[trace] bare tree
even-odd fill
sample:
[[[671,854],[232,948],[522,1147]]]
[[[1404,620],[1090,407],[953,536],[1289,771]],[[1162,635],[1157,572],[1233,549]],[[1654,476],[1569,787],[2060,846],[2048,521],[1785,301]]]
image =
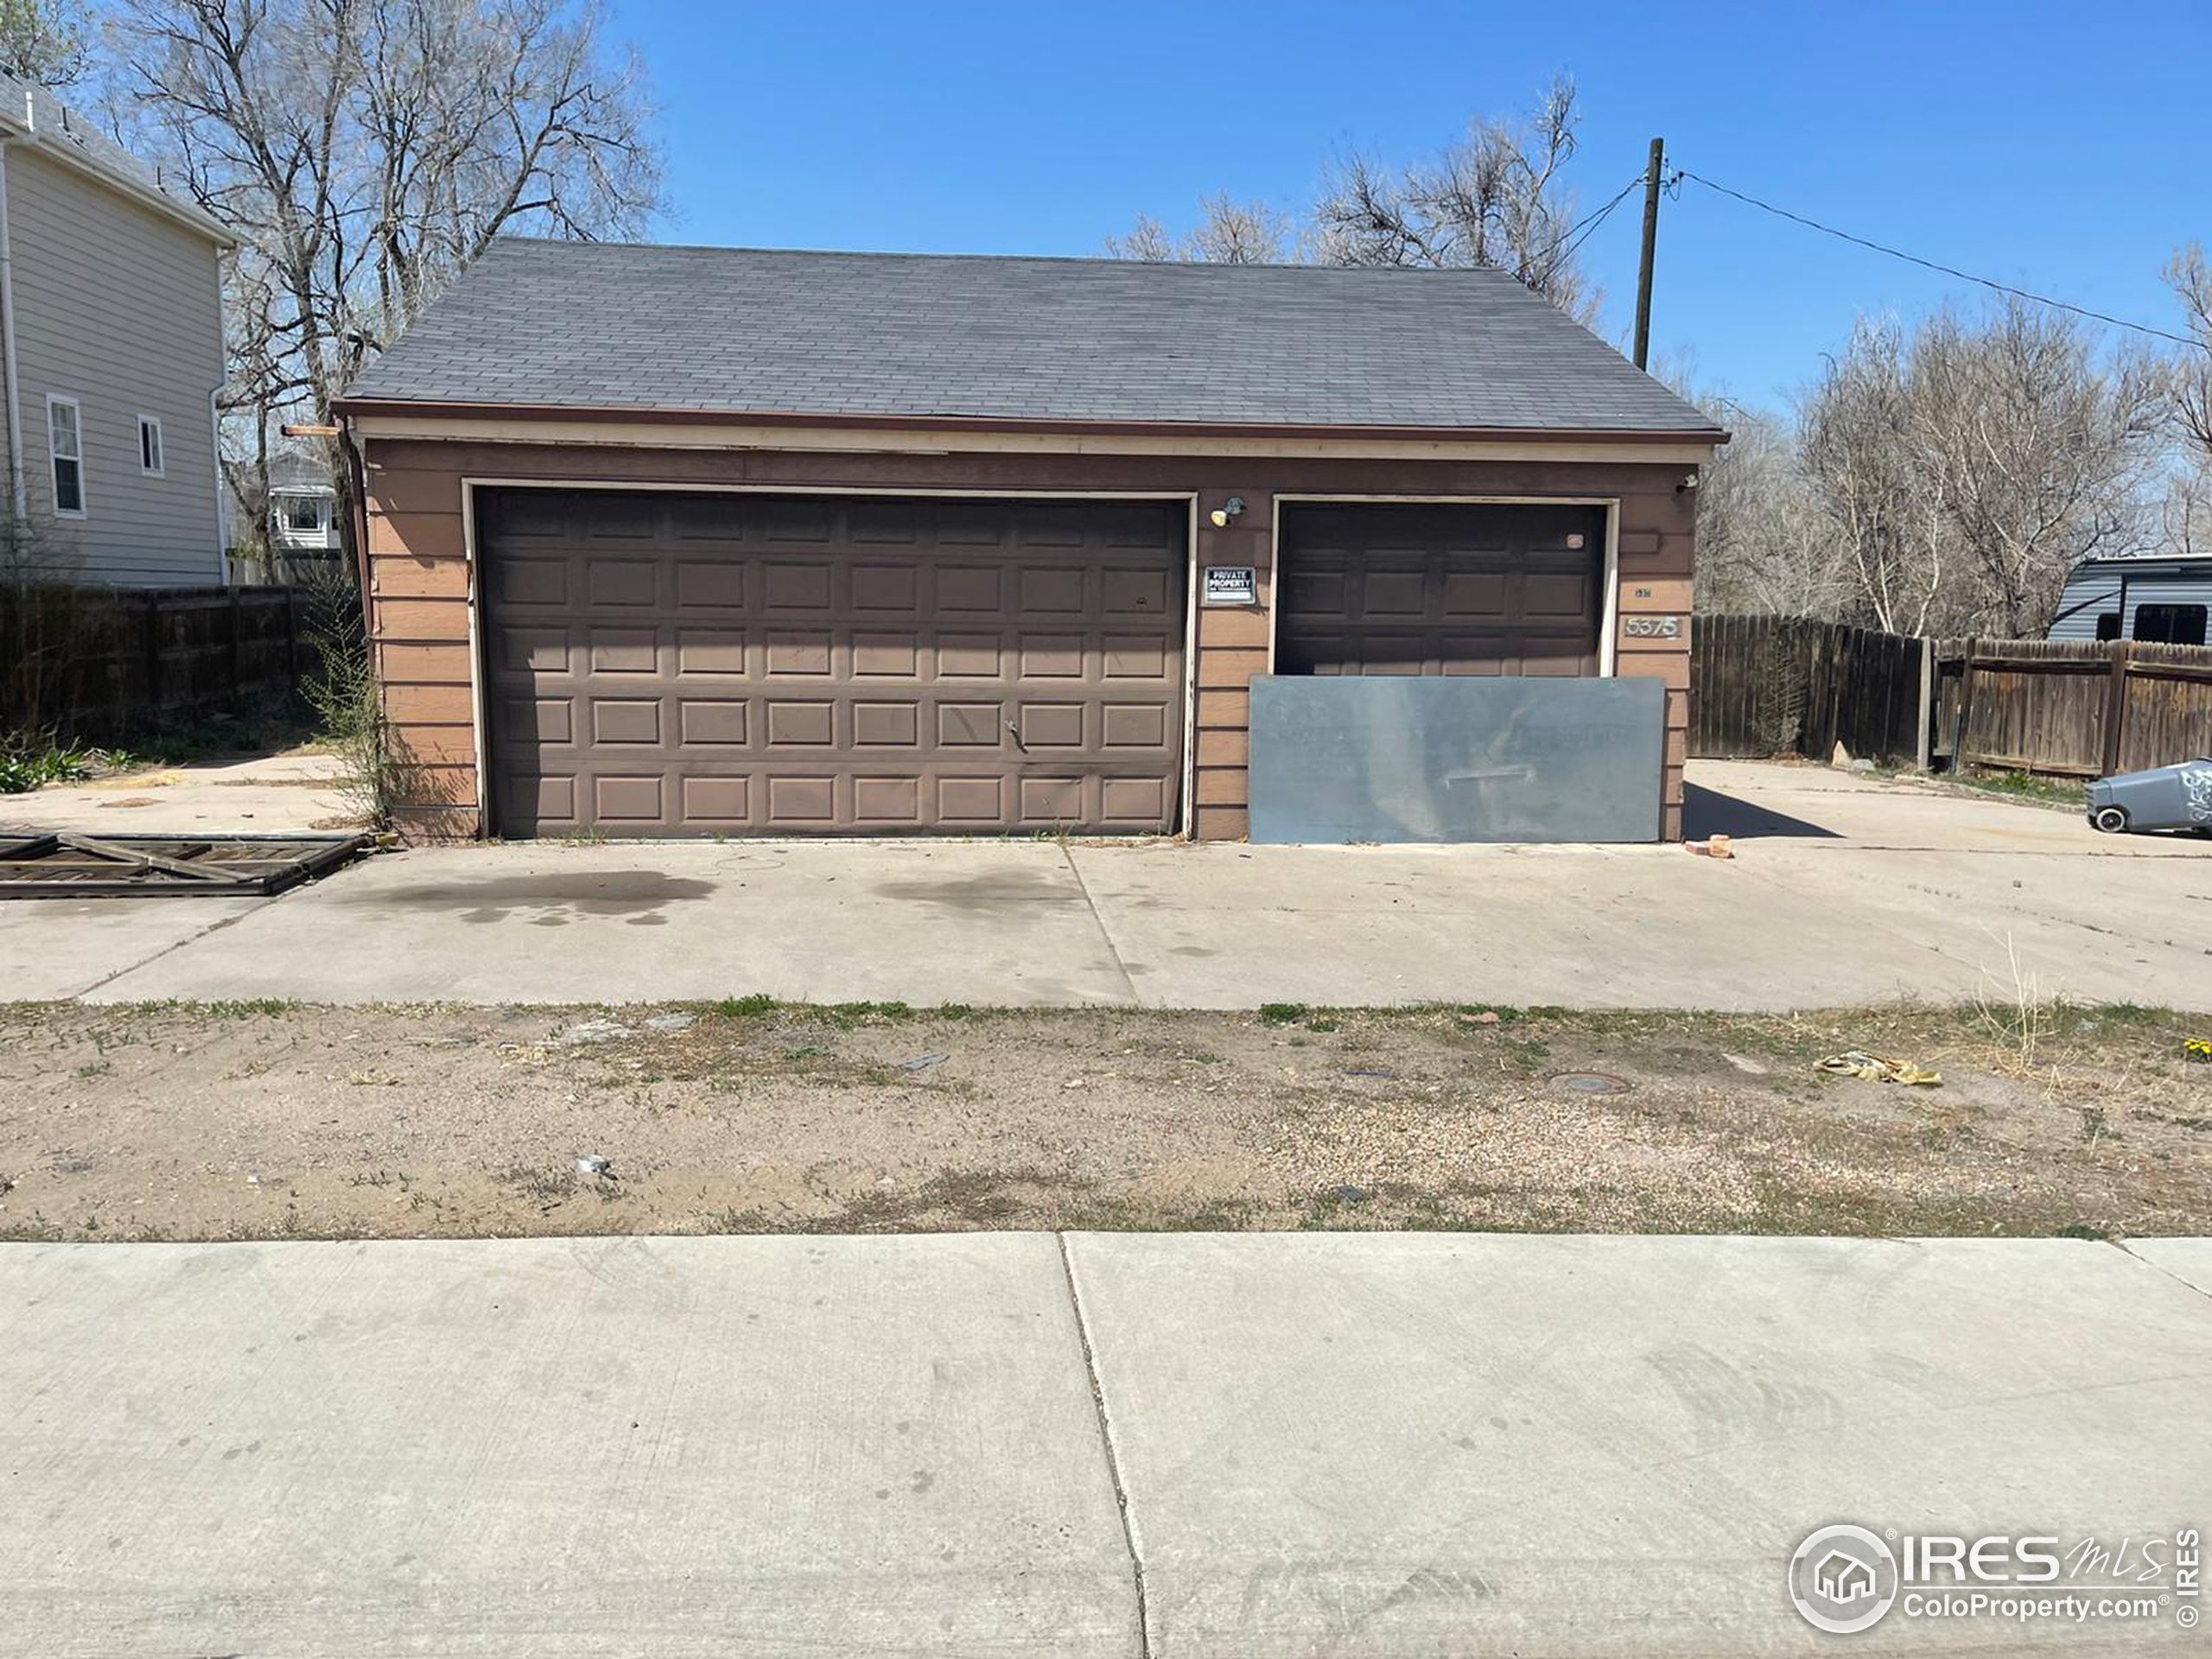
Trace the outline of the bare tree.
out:
[[[2175,407],[2186,442],[2206,462],[2212,462],[2212,266],[2202,245],[2192,242],[2177,254],[2163,273],[2182,305],[2194,347],[2182,351],[2172,365],[2171,381]]]
[[[1938,511],[1916,448],[1907,346],[1897,324],[1860,321],[1843,356],[1831,359],[1799,412],[1799,461],[1839,561],[1851,578],[1855,595],[1851,612],[1889,632],[1925,632],[1945,577]]]
[[[1797,453],[1796,434],[1786,416],[1712,394],[1698,396],[1677,388],[1731,431],[1732,439],[1704,471],[1697,495],[1697,594],[1700,609],[1840,619],[1853,598],[1852,582],[1822,523]]]
[[[1834,359],[1801,410],[1800,461],[1838,554],[1853,578],[1857,611],[1895,632],[1990,632],[2030,637],[2048,626],[2069,571],[2082,557],[2136,551],[2153,540],[2164,375],[2135,353],[2107,349],[2070,316],[2010,299],[1976,321],[1948,309],[1925,319],[1909,336],[1896,323],[1861,323],[1842,358]]]
[[[1564,76],[1555,79],[1533,111],[1517,121],[1481,118],[1471,123],[1466,137],[1433,160],[1392,171],[1356,155],[1332,169],[1315,212],[1318,257],[1323,263],[1358,265],[1487,266],[1503,270],[1586,322],[1596,314],[1600,296],[1579,264],[1571,241],[1574,200],[1560,175],[1576,153],[1580,114],[1574,82]]]
[[[636,233],[659,204],[660,158],[645,135],[650,110],[639,64],[607,47],[600,10],[557,0],[120,0],[113,25],[115,105],[137,148],[244,242],[231,279],[233,380],[224,399],[248,424],[250,450],[264,451],[266,428],[279,416],[327,422],[334,396],[503,232],[588,238]]]
[[[1236,202],[1224,191],[1202,200],[1202,222],[1186,237],[1178,239],[1151,215],[1140,215],[1128,237],[1107,238],[1109,257],[1154,263],[1183,262],[1243,264],[1285,263],[1294,249],[1294,230],[1287,219],[1262,201]]]
[[[2155,460],[2163,386],[2156,367],[2132,351],[2102,351],[2081,324],[2061,313],[2008,298],[1976,326],[1948,309],[1923,321],[1912,345],[1910,390],[1917,450],[1977,604],[1979,623],[2020,638],[2047,628],[2071,567],[2084,557],[2141,550],[2146,532],[2144,487]]]
[[[1141,215],[1129,234],[1106,242],[1110,257],[1159,262],[1179,260],[1248,264],[1304,259],[1331,264],[1502,268],[1585,323],[1593,321],[1602,297],[1580,265],[1573,236],[1573,198],[1561,174],[1576,152],[1580,109],[1574,84],[1562,76],[1552,83],[1534,111],[1518,120],[1477,118],[1465,139],[1431,161],[1394,169],[1357,154],[1330,169],[1304,235],[1295,220],[1262,202],[1236,203],[1225,191],[1205,200],[1203,222],[1189,236],[1178,238],[1150,215]]]
[[[67,3],[67,0],[0,0],[0,72],[30,85],[55,89],[71,86],[86,77],[91,67],[90,36],[82,7]]]

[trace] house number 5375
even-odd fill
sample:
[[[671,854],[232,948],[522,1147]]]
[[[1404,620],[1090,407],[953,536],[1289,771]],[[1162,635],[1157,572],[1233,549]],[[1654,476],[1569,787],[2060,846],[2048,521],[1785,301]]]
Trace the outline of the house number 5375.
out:
[[[1636,615],[1624,618],[1624,633],[1626,638],[1675,639],[1681,637],[1681,618],[1678,615]]]

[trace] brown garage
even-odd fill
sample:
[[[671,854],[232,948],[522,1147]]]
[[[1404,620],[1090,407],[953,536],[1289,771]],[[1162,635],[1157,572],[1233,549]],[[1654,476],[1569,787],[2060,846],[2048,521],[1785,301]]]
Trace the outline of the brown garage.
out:
[[[1299,674],[1593,676],[1600,672],[1606,513],[1603,508],[1574,505],[1312,504],[1284,503],[1278,544],[1282,570],[1276,671]]]
[[[530,836],[597,829],[620,835],[1061,831],[1171,832],[1179,797],[1187,504],[506,490],[488,491],[478,505],[493,821],[502,835]]]
[[[1678,834],[1695,480],[1722,435],[1711,422],[1504,274],[823,254],[501,242],[340,404],[366,488],[364,575],[384,702],[416,792],[404,817],[422,834],[1177,833],[1236,838],[1247,830],[1249,687],[1264,674],[1651,676],[1665,683],[1667,832]]]

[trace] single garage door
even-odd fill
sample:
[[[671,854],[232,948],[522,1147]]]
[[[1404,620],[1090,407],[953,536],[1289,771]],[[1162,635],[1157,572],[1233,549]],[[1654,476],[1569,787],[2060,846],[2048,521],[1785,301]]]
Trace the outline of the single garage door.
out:
[[[1281,607],[1275,670],[1281,674],[1596,676],[1603,601],[1605,509],[1582,505],[1287,504],[1281,509]]]
[[[596,829],[617,836],[849,833],[1166,832],[1175,827],[1181,748],[1185,504],[501,491],[478,498],[495,834],[522,836]]]

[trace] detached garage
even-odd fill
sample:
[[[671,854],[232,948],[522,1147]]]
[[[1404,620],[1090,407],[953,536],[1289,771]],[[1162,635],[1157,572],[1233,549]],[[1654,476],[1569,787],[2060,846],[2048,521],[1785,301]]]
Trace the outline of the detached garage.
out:
[[[769,252],[507,241],[499,244],[340,402],[365,484],[365,589],[385,708],[411,766],[410,826],[429,836],[939,834],[1246,835],[1254,682],[1270,677],[1656,677],[1653,797],[1678,835],[1695,478],[1724,434],[1579,326],[1503,274]]]

